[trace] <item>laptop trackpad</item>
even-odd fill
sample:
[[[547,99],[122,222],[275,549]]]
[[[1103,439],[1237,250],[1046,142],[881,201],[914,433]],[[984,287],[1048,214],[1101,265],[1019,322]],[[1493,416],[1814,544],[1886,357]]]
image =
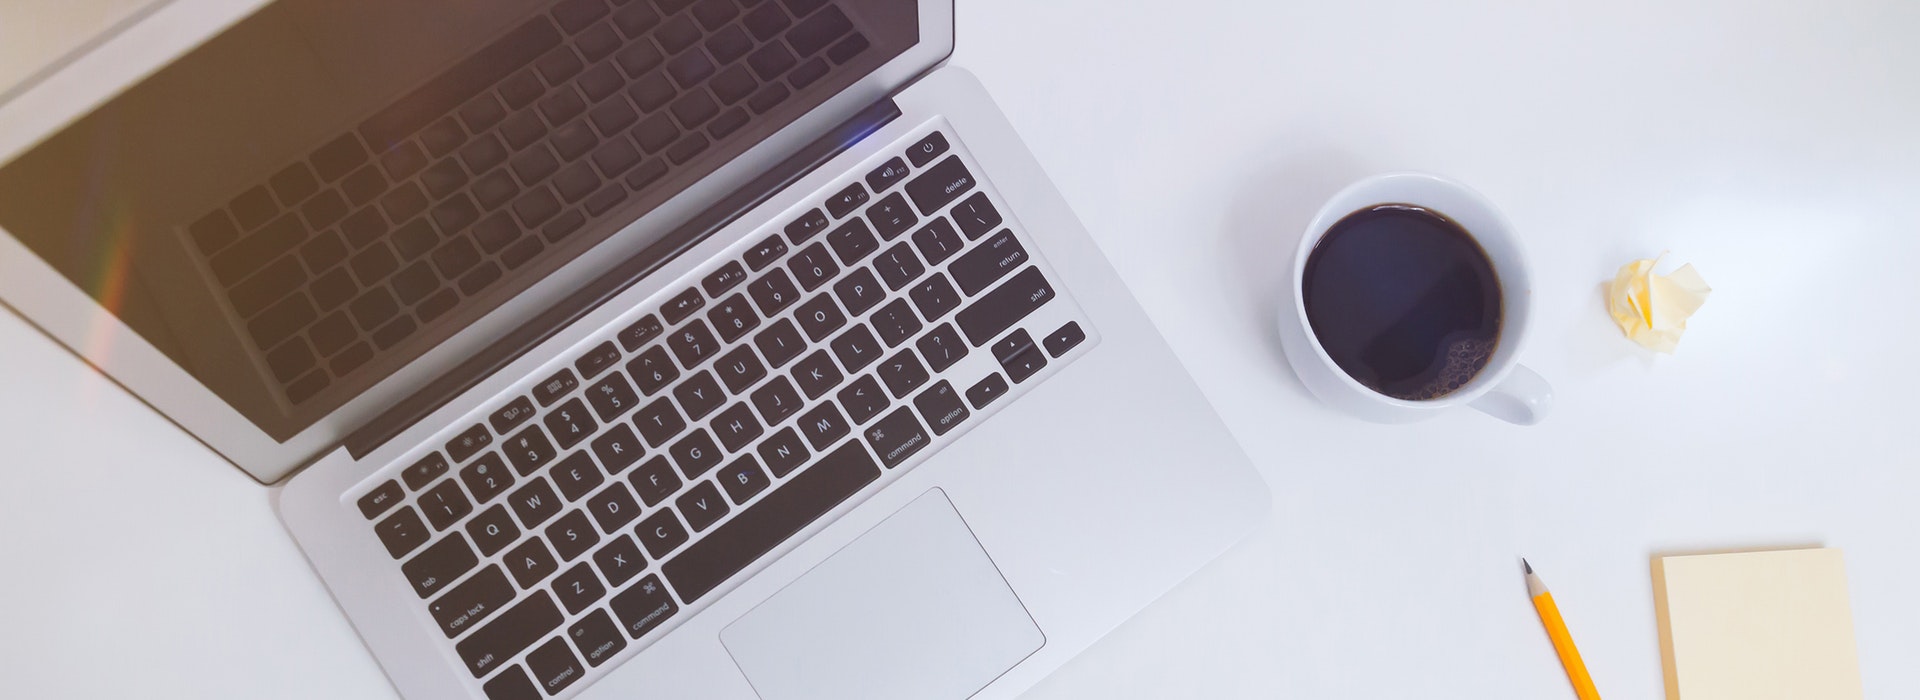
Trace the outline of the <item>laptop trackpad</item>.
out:
[[[1045,638],[941,490],[930,490],[724,629],[720,637],[759,695],[766,700],[797,700],[805,698],[964,698],[970,696],[1041,647]]]

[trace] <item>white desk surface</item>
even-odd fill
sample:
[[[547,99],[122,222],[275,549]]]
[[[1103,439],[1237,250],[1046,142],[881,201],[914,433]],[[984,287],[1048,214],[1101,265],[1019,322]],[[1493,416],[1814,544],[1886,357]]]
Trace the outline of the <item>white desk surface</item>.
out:
[[[1920,459],[1916,454],[1920,273],[1920,3],[1885,1],[1321,2],[1111,3],[962,0],[955,62],[982,77],[1271,484],[1277,514],[1247,540],[1031,692],[1031,698],[1572,698],[1524,591],[1516,558],[1527,555],[1552,585],[1599,687],[1613,699],[1662,695],[1648,564],[1657,551],[1816,543],[1845,548],[1867,697],[1920,697],[1918,598]],[[0,314],[0,463],[0,674],[16,697],[379,698],[393,693],[271,512],[264,490],[13,316]],[[1317,204],[1346,182],[1376,171],[1413,168],[1449,173],[1490,195],[1518,226],[1537,269],[1539,324],[1522,358],[1554,383],[1560,403],[1546,424],[1518,429],[1469,412],[1397,428],[1364,424],[1322,409],[1286,370],[1272,323],[1287,253]],[[1623,340],[1603,313],[1599,287],[1624,261],[1666,251],[1697,266],[1716,290],[1674,357],[1654,357]]]

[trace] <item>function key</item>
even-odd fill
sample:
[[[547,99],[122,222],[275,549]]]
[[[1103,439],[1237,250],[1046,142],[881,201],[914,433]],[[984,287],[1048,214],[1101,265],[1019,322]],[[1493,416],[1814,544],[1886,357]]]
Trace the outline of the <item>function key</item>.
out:
[[[865,180],[869,187],[876,192],[882,192],[906,177],[909,171],[904,161],[899,158],[894,158],[866,175]]]
[[[408,487],[415,490],[422,488],[448,471],[449,466],[445,458],[436,452],[428,455],[403,470],[402,475]],[[485,428],[476,425],[467,432],[478,429],[485,434]],[[490,434],[486,441],[491,442]],[[454,442],[458,442],[461,438],[456,438]]]
[[[773,235],[757,244],[746,252],[744,257],[749,267],[757,272],[762,270],[786,254],[788,249],[784,241],[777,235]]]
[[[357,503],[360,510],[366,518],[372,519],[380,515],[404,498],[404,494],[398,482],[389,480],[360,498]]]
[[[790,223],[784,229],[788,238],[793,244],[797,245],[822,232],[828,227],[829,221],[824,212],[816,208],[805,213],[801,217]]]
[[[637,351],[646,343],[660,336],[665,328],[658,317],[651,313],[642,317],[619,333],[618,338],[623,348],[629,352]]]
[[[698,289],[690,287],[667,301],[663,306],[661,312],[668,324],[678,324],[704,305],[704,299]]]
[[[746,273],[740,262],[730,262],[706,276],[702,281],[702,287],[709,296],[718,297],[746,279]]]
[[[1057,358],[1086,339],[1085,333],[1077,322],[1069,322],[1049,335],[1043,342],[1045,348],[1050,355]]]
[[[492,437],[485,427],[479,424],[474,424],[444,445],[455,463],[463,462],[488,446],[492,443]],[[433,459],[438,459],[438,455],[434,455]]]
[[[549,406],[578,387],[578,380],[571,370],[563,369],[542,382],[534,388],[533,394],[542,406]]]
[[[858,183],[854,183],[828,198],[826,205],[829,212],[836,218],[843,218],[868,201],[869,196],[866,190]]]
[[[948,142],[941,132],[935,131],[909,148],[907,152],[907,157],[915,167],[923,166],[941,154],[946,152],[948,148]]]
[[[520,396],[494,412],[490,417],[489,422],[495,431],[503,434],[510,431],[518,426],[533,415],[534,409],[532,402],[524,396]]]
[[[620,352],[611,341],[605,341],[594,348],[575,361],[575,366],[582,378],[591,379],[619,362],[621,356]]]

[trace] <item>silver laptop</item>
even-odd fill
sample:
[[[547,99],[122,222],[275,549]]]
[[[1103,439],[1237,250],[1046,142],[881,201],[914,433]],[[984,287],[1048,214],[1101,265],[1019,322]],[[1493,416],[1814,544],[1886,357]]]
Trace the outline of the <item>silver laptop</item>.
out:
[[[979,82],[945,63],[955,40],[950,2],[890,0],[281,0],[268,4],[178,0],[159,6],[0,106],[0,299],[273,490],[286,526],[404,698],[948,698],[1013,696],[1032,685],[1245,534],[1270,506],[1264,484]]]

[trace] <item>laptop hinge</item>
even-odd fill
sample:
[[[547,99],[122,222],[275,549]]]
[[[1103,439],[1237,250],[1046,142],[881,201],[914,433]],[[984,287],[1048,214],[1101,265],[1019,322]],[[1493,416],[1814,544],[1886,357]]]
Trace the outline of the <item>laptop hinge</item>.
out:
[[[347,436],[344,445],[356,460],[366,456],[402,432],[636,283],[838,155],[903,113],[890,97],[873,104],[654,243],[568,296],[551,310],[528,321]]]

